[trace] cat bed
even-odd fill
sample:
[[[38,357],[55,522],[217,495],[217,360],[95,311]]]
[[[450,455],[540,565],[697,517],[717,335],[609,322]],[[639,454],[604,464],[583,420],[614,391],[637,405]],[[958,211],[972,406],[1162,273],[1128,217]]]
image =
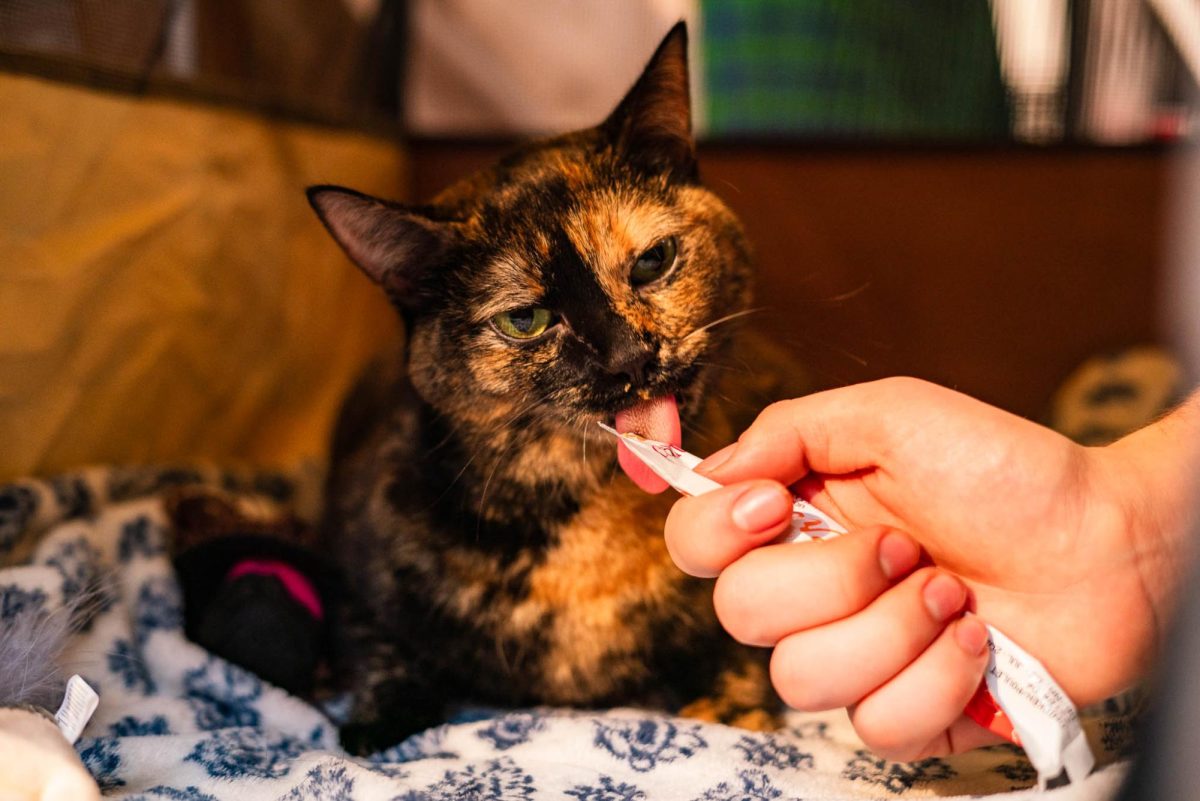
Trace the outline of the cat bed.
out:
[[[628,709],[601,711],[542,709],[466,713],[369,759],[351,758],[337,746],[336,704],[321,710],[210,654],[184,637],[180,592],[169,556],[171,530],[163,501],[182,485],[207,485],[303,516],[314,513],[309,489],[317,483],[275,475],[243,476],[209,470],[96,469],[43,481],[21,481],[0,487],[0,632],[25,615],[60,615],[77,605],[75,628],[60,659],[63,674],[80,673],[100,694],[100,705],[75,748],[109,799],[212,801],[223,799],[525,799],[570,797],[584,801],[651,799],[727,799],[955,797],[997,793],[1012,799],[1033,797],[1034,772],[1016,747],[993,747],[955,758],[900,764],[877,759],[856,740],[843,713],[792,714],[784,731],[763,734]],[[1086,721],[1101,768],[1084,782],[1042,794],[1051,799],[1109,798],[1123,778],[1131,730],[1128,707],[1112,703]]]

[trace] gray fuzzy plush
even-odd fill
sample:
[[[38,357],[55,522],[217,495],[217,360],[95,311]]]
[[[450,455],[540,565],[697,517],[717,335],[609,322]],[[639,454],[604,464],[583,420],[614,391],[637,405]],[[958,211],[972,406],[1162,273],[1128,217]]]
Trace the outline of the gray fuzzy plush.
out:
[[[54,711],[62,699],[67,677],[62,669],[61,656],[70,636],[84,616],[95,612],[96,592],[92,591],[51,612],[38,608],[23,609],[8,618],[0,628],[0,707],[28,704]]]
[[[49,613],[39,610],[17,615],[0,626],[0,706],[33,705],[54,710],[62,700],[65,682],[60,663],[61,654],[67,641],[78,606],[61,608]]]

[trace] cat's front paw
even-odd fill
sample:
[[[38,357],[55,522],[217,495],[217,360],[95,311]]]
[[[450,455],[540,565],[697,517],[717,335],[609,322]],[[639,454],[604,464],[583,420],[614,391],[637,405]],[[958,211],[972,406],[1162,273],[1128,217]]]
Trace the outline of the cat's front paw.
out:
[[[353,689],[354,702],[347,720],[340,729],[339,734],[342,747],[352,755],[369,756],[398,744],[413,735],[444,722],[447,699],[445,695],[429,683],[411,681],[407,664],[403,659],[397,659],[390,667],[390,672],[379,671],[367,672]]]
[[[400,743],[409,737],[442,722],[437,716],[401,713],[370,721],[352,721],[345,724],[339,729],[339,738],[343,749],[355,756],[370,756]]]
[[[710,692],[677,710],[680,716],[757,731],[774,731],[783,727],[783,705],[771,685],[764,652],[738,648],[730,654],[730,665],[719,672]]]
[[[714,698],[701,698],[677,710],[679,716],[706,722],[721,724],[754,731],[772,732],[783,728],[784,722],[781,708],[774,706],[748,707],[729,703],[726,699]]]
[[[380,721],[370,723],[348,723],[339,728],[339,739],[342,748],[351,755],[363,757],[372,755],[383,750],[391,745],[392,735],[383,729]]]

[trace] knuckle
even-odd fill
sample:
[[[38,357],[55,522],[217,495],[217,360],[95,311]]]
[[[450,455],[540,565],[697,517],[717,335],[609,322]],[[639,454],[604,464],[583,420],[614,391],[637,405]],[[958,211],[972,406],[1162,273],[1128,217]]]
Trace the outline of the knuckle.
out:
[[[878,380],[880,389],[893,396],[906,396],[923,392],[928,383],[912,376],[892,376]]]
[[[770,436],[772,431],[788,421],[792,415],[791,408],[795,401],[791,400],[782,400],[773,402],[764,408],[758,416],[753,427],[747,433],[756,433],[761,432],[765,436]]]
[[[829,556],[841,567],[836,570],[829,570],[828,577],[830,596],[836,597],[841,605],[849,609],[863,609],[869,606],[888,588],[889,582],[880,565],[880,540],[892,530],[885,525],[873,525],[855,532],[853,537],[840,537],[828,545],[834,550],[819,555],[826,556],[835,551],[837,556]]]
[[[874,603],[888,587],[878,563],[878,541],[882,534],[871,536],[861,537],[856,533],[853,542],[846,542],[847,548],[864,549],[855,554],[852,561],[848,560],[844,569],[829,571],[829,593],[840,608],[857,611],[864,609]]]
[[[871,541],[869,544],[871,549],[877,547],[878,541],[888,534],[893,532],[907,534],[903,530],[886,524],[872,524],[859,530],[859,536],[869,537]]]

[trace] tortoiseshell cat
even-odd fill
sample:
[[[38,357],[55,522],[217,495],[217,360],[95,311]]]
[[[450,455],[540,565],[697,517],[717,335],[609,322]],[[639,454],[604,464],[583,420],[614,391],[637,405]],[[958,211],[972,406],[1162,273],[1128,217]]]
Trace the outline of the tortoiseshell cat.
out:
[[[750,264],[740,225],[728,208],[699,183],[690,124],[685,27],[670,31],[630,92],[601,126],[531,144],[439,194],[429,206],[405,207],[337,187],[313,187],[308,198],[326,226],[352,259],[385,290],[407,326],[406,351],[372,369],[349,399],[339,423],[330,480],[326,545],[351,581],[349,609],[340,629],[341,662],[356,700],[342,739],[350,750],[369,752],[442,720],[447,701],[462,700],[502,705],[642,705],[752,726],[768,725],[778,704],[770,688],[762,653],[738,645],[721,632],[711,607],[711,583],[686,577],[671,564],[661,531],[672,497],[648,495],[616,470],[614,442],[597,429],[596,420],[642,421],[646,435],[665,440],[679,437],[679,425],[709,433],[711,440],[688,445],[702,451],[730,440],[735,430],[705,399],[722,375],[714,359],[729,347],[728,329],[715,324],[746,309],[751,291]],[[741,390],[750,378],[732,373]]]

